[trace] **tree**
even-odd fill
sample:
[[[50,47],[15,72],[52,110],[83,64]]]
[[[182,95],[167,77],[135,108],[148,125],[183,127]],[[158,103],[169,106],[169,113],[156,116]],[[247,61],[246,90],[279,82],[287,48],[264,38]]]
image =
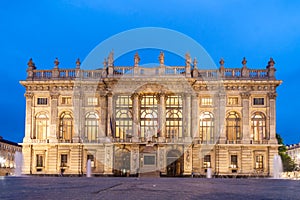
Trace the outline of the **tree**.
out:
[[[283,138],[278,134],[276,134],[276,138],[278,142],[278,143],[280,146],[278,148],[278,153],[280,156],[282,161],[283,167],[283,171],[293,171],[295,169],[296,165],[289,155],[286,153],[287,149],[285,145],[284,146]]]

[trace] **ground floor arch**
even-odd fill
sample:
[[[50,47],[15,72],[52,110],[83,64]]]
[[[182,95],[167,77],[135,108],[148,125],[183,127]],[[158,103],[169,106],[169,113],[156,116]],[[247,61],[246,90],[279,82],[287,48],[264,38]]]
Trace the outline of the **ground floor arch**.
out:
[[[178,150],[170,150],[167,154],[166,158],[167,164],[166,168],[167,176],[181,176],[183,175],[184,167],[184,161],[182,153]]]

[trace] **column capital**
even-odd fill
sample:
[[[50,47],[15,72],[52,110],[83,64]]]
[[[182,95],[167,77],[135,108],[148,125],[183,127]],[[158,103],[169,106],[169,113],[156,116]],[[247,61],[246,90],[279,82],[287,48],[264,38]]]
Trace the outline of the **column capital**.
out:
[[[268,93],[269,100],[270,99],[276,99],[277,95],[277,93],[273,92],[272,92]]]
[[[58,93],[51,93],[50,95],[51,99],[58,99],[58,98],[60,94]]]
[[[34,94],[30,92],[27,92],[23,95],[27,98],[25,99],[32,99],[34,95]]]
[[[244,93],[240,93],[242,99],[247,99],[245,100],[250,99],[248,98],[252,95],[248,92],[242,92]]]

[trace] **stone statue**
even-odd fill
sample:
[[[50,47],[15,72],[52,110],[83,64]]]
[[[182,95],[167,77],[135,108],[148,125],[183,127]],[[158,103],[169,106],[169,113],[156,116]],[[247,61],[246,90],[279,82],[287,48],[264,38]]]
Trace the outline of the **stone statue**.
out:
[[[114,53],[115,52],[111,51],[108,57],[108,66],[113,66],[114,64],[114,59],[113,56],[114,58]]]
[[[81,62],[79,58],[77,58],[76,62],[76,66],[78,69],[81,64]]]
[[[195,57],[193,61],[194,69],[197,69],[197,64],[198,62],[196,58]]]
[[[107,68],[107,62],[106,58],[104,58],[103,65],[104,69]]]
[[[186,59],[186,65],[189,66],[190,66],[191,62],[191,57],[189,53],[186,53],[185,57]]]
[[[161,50],[159,57],[158,56],[159,60],[160,65],[164,65],[164,54]]]
[[[247,63],[247,61],[245,57],[244,57],[242,61],[242,64],[245,66]]]
[[[140,58],[138,54],[138,52],[136,52],[136,54],[134,56],[134,66],[138,66],[139,64]]]
[[[33,58],[30,58],[27,64],[30,69],[36,69],[35,65],[32,59]]]
[[[54,62],[55,66],[55,68],[57,68],[59,64],[59,61],[57,57]]]

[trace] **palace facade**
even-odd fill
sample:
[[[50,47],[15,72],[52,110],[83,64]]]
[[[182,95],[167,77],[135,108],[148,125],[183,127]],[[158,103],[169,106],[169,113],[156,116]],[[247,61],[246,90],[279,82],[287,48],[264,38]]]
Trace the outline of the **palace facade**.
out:
[[[186,62],[184,66],[164,66],[164,52],[160,53],[158,65],[148,69],[139,65],[140,56],[136,53],[133,66],[114,66],[113,54],[111,53],[101,69],[85,70],[80,68],[81,63],[78,58],[75,69],[59,69],[59,60],[55,60],[53,70],[38,70],[31,58],[28,64],[26,80],[20,82],[26,89],[26,128],[23,142],[24,174],[45,174],[54,175],[62,173],[72,175],[81,175],[87,172],[87,161],[91,160],[92,175],[106,175],[125,176],[141,174],[150,174],[158,176],[176,176],[205,175],[209,167],[214,176],[271,176],[273,172],[273,158],[278,152],[278,144],[275,136],[276,130],[276,89],[282,82],[275,78],[274,62],[272,57],[265,69],[251,69],[247,67],[247,60],[243,59],[241,68],[224,68],[224,60],[220,59],[220,68],[207,70],[198,68],[196,59],[192,62],[189,54],[186,54]]]

